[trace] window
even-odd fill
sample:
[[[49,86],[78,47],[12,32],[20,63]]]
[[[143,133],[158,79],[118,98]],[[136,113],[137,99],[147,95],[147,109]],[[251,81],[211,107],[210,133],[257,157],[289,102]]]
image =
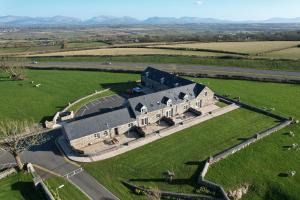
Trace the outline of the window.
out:
[[[133,123],[129,123],[128,125],[129,129],[131,127],[133,127]]]
[[[148,118],[143,118],[141,121],[142,126],[143,125],[147,125],[148,123]]]
[[[94,134],[95,139],[96,138],[100,138],[100,133],[96,133],[98,134]]]
[[[147,107],[145,106],[144,105],[141,109],[141,113],[143,114],[147,114]]]
[[[108,136],[108,132],[106,130],[104,133],[104,136]]]
[[[205,92],[205,96],[209,95],[208,94],[208,92]]]
[[[156,117],[156,118],[160,118],[161,116],[161,114],[157,114]]]

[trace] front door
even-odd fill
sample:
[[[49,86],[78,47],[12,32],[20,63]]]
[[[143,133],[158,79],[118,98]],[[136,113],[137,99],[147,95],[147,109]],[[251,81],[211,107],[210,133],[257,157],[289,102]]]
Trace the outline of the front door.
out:
[[[115,130],[115,135],[119,135],[119,133],[118,128],[113,129]]]

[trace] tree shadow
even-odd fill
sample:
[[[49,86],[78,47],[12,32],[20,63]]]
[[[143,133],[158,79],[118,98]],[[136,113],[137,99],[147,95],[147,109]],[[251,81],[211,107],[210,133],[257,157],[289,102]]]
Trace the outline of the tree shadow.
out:
[[[297,198],[293,197],[285,192],[284,191],[283,189],[276,185],[275,186],[273,185],[269,185],[267,192],[265,194],[263,199],[281,200],[297,200],[295,199]]]

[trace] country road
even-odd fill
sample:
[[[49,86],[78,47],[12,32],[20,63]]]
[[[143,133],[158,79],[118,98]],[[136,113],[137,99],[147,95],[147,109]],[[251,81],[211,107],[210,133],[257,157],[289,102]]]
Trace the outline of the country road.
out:
[[[29,150],[22,153],[21,158],[24,163],[29,162],[42,168],[44,170],[37,169],[39,175],[43,178],[48,178],[51,172],[63,176],[74,171],[81,167],[77,164],[67,161],[63,156],[58,148],[55,143],[56,138],[61,135],[61,131],[58,129],[52,131],[47,134],[49,137],[48,141],[43,144],[34,147]],[[95,179],[85,171],[81,171],[81,172],[70,177],[69,178],[70,181],[77,186],[93,200],[117,200],[119,199],[110,192]],[[0,164],[15,162],[13,156],[6,152],[0,150]],[[43,171],[46,169],[48,172]]]
[[[163,70],[171,71],[175,72],[196,73],[206,74],[213,75],[224,75],[239,76],[259,78],[266,78],[282,80],[300,80],[300,72],[273,70],[253,69],[249,68],[231,67],[210,66],[196,65],[172,64],[162,64],[140,63],[132,63],[114,62],[110,65],[104,64],[100,62],[41,62],[37,64],[32,64],[28,66],[35,68],[40,68],[45,69],[49,68],[66,69],[95,69],[130,70],[142,70],[149,66],[157,67]]]

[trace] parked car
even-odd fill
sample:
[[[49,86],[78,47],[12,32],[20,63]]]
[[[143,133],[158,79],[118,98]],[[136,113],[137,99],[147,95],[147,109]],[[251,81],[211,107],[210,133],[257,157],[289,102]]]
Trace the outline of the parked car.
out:
[[[32,64],[38,64],[38,62],[36,61],[32,61]]]
[[[112,65],[112,63],[107,61],[107,62],[102,63],[105,65]]]

